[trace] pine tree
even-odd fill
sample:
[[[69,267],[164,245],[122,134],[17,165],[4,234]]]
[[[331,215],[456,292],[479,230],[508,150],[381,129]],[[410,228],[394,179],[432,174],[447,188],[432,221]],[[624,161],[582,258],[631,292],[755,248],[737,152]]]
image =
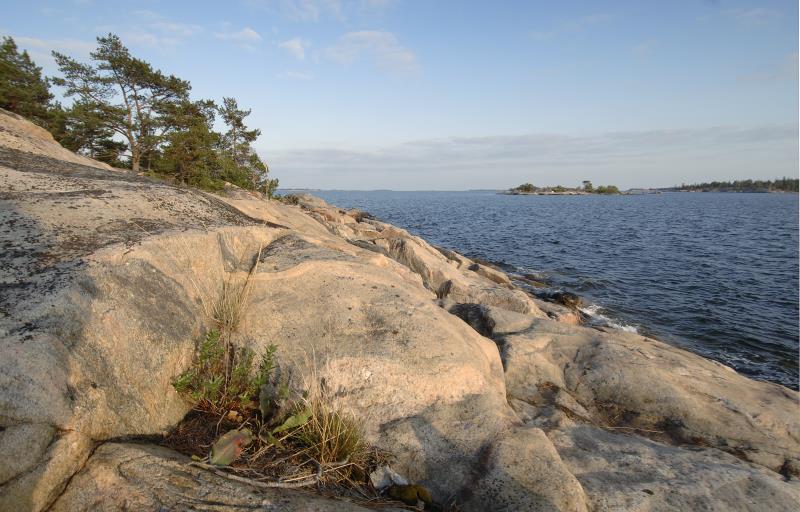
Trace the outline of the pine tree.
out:
[[[223,136],[223,149],[226,156],[232,161],[234,169],[230,169],[226,179],[240,186],[254,190],[262,190],[267,180],[268,168],[250,145],[260,136],[260,129],[249,130],[244,121],[246,117],[250,115],[251,110],[239,109],[237,99],[225,97],[219,111],[221,117],[229,129]]]
[[[219,109],[220,116],[228,127],[228,131],[224,136],[224,143],[229,154],[236,164],[240,166],[247,165],[250,155],[250,144],[256,140],[260,135],[260,129],[248,130],[244,123],[244,119],[251,114],[251,110],[239,110],[236,98],[224,97],[223,104]]]
[[[171,103],[187,101],[190,86],[188,82],[171,75],[167,76],[144,61],[131,56],[129,51],[122,43],[118,36],[111,34],[105,37],[97,37],[98,47],[90,56],[97,66],[80,63],[65,55],[52,52],[63,76],[52,81],[66,88],[66,96],[76,96],[79,101],[92,105],[105,126],[121,136],[127,142],[132,170],[138,173],[143,157],[150,159],[165,135],[167,127],[163,119],[164,113]]]
[[[17,45],[11,37],[4,37],[0,49],[0,107],[25,117],[46,128],[52,120],[49,111],[53,96],[50,92],[48,81],[42,77],[41,68],[35,65],[26,51],[19,52]]]
[[[96,105],[82,101],[77,101],[68,110],[61,109],[59,116],[63,116],[63,122],[62,133],[55,136],[63,146],[71,150],[117,167],[124,166],[121,157],[127,148],[126,144],[121,141],[113,139],[114,132],[104,121],[100,110]]]
[[[219,144],[220,135],[212,130],[216,108],[215,104],[208,100],[192,102],[187,100],[170,105],[164,119],[169,127],[165,135],[165,143],[162,156],[158,161],[158,168],[161,173],[170,175],[182,183],[205,188],[218,188],[222,181],[215,179],[220,167],[219,157],[215,149]]]

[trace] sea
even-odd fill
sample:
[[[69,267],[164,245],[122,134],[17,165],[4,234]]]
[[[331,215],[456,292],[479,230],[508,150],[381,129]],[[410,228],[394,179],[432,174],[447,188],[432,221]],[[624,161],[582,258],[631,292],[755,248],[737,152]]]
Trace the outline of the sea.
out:
[[[358,208],[422,237],[433,244],[496,263],[512,274],[532,274],[548,287],[537,292],[569,291],[584,299],[583,310],[594,323],[647,335],[721,362],[750,377],[798,389],[798,347],[800,336],[798,301],[798,194],[772,193],[672,193],[607,196],[569,196],[505,195],[492,191],[441,192],[348,191],[315,191],[311,193],[342,208]]]

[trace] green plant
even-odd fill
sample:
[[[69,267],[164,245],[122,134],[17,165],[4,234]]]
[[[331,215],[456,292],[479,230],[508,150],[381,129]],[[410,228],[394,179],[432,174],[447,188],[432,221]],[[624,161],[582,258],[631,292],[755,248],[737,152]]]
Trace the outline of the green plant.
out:
[[[280,200],[285,204],[294,205],[298,205],[299,203],[299,198],[297,195],[293,194],[290,194],[282,196],[281,195]]]
[[[269,380],[270,376],[276,367],[274,356],[277,349],[277,345],[270,344],[265,352],[259,365],[258,370],[251,384],[254,388],[252,394],[256,394],[264,384],[265,385]]]
[[[226,344],[219,330],[211,330],[205,337],[200,345],[197,356],[192,366],[173,380],[173,388],[199,408],[221,413],[233,409],[241,410],[255,409],[260,387],[267,382],[275,367],[274,356],[276,349],[275,345],[270,345],[258,366],[254,367],[253,363],[255,358],[253,351],[245,347],[231,349],[230,356],[226,357]]]

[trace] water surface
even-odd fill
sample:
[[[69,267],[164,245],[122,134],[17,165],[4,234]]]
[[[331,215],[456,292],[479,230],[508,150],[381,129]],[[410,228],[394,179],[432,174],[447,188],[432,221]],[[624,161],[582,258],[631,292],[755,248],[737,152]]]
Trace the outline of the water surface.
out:
[[[588,310],[597,317],[686,348],[729,365],[753,377],[798,388],[798,194],[673,193],[632,196],[510,196],[487,192],[394,192],[326,191],[314,193],[335,205],[366,210],[381,219],[409,230],[434,244],[507,265],[518,272],[537,273],[557,288],[578,293],[592,303]]]

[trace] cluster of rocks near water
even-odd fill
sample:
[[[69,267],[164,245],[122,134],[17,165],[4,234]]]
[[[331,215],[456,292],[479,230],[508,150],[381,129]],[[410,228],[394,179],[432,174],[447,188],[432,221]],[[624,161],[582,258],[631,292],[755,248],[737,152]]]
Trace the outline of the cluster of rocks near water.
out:
[[[220,196],[160,183],[71,154],[56,144],[48,133],[15,116],[0,111],[0,456],[0,510],[360,510],[364,507],[292,490],[258,491],[187,465],[187,458],[157,445],[159,437],[179,423],[190,407],[173,390],[170,380],[190,365],[197,341],[208,328],[208,308],[225,280],[247,274],[259,258],[248,307],[236,341],[260,353],[275,343],[279,362],[304,386],[303,378],[324,379],[335,404],[357,416],[371,442],[395,455],[394,470],[427,487],[439,503],[457,502],[461,510],[655,511],[660,510],[795,510],[800,500],[800,421],[797,392],[775,384],[753,381],[720,364],[640,335],[582,326],[574,309],[533,298],[515,286],[504,273],[448,250],[440,250],[396,227],[303,195],[294,207],[234,189]]]

